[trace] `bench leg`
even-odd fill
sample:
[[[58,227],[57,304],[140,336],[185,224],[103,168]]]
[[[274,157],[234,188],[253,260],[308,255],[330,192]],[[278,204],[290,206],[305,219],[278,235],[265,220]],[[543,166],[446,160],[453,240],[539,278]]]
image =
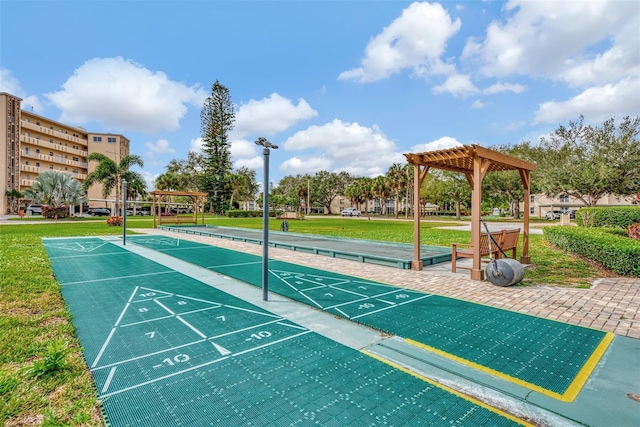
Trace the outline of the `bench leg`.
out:
[[[456,245],[453,245],[452,248],[452,272],[455,273],[456,271],[456,264],[457,256],[456,249]]]

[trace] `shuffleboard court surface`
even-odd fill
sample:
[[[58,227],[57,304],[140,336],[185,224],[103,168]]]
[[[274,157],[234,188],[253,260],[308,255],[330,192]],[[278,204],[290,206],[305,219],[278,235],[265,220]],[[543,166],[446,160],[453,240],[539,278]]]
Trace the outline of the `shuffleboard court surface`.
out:
[[[42,239],[66,303],[72,315],[87,364],[94,378],[98,397],[101,401],[107,424],[111,426],[235,426],[239,425],[310,426],[432,425],[437,426],[466,425],[512,426],[526,423],[472,399],[466,398],[317,334],[301,326],[129,251],[116,244],[96,238]]]
[[[269,260],[269,290],[276,293],[388,333],[400,336],[415,345],[483,371],[563,401],[574,400],[612,339],[614,334],[446,297],[424,293],[281,261]],[[256,286],[262,286],[262,257],[190,241],[161,236],[133,236],[131,240],[136,244],[150,248]]]

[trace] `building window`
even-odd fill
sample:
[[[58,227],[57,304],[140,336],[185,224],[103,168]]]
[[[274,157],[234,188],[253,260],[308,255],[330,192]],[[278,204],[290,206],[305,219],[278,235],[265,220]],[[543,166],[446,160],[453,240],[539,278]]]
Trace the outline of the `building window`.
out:
[[[30,135],[29,132],[25,132],[24,135],[28,137]]]
[[[53,143],[54,142],[53,139],[49,139],[49,142]]]
[[[29,180],[30,178],[31,177],[27,174],[25,174],[24,178],[25,176],[25,179]]]
[[[29,165],[29,161],[25,161],[25,165]]]
[[[533,215],[535,214],[535,209],[534,207],[530,207],[530,214]]]
[[[36,167],[40,167],[40,163],[38,162],[36,162],[35,165]]]
[[[40,123],[39,121],[38,121],[36,121],[36,125],[38,125],[39,127]]]
[[[30,119],[29,118],[25,118],[25,122],[30,122]]]
[[[94,136],[93,139],[94,142],[101,142],[102,140],[102,138],[97,136]]]
[[[533,195],[530,196],[530,201],[531,203],[535,202],[535,196]]]
[[[78,172],[78,169],[74,169],[71,171],[75,174],[79,173]]]
[[[108,137],[108,143],[114,143],[116,142],[116,138],[114,137]]]
[[[50,170],[53,170],[54,168],[53,164],[52,166],[51,164],[49,167]]]
[[[40,139],[40,135],[36,135],[36,139],[39,140]]]
[[[569,203],[570,199],[568,195],[561,195],[560,198],[560,203]]]
[[[49,129],[52,130],[53,130],[53,126],[49,126]]]
[[[73,157],[72,160],[77,162],[78,160],[79,162],[79,158],[77,157]]]

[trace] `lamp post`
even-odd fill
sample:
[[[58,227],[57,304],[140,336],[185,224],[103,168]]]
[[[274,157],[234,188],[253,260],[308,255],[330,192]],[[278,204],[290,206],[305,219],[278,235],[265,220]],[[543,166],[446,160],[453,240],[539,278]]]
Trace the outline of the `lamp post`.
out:
[[[268,226],[269,216],[268,195],[269,197],[269,162],[270,148],[277,150],[278,146],[271,144],[265,137],[259,137],[255,142],[255,144],[263,147],[264,170],[263,191],[263,243],[262,282],[263,300],[267,302],[268,298],[268,236],[269,230]]]
[[[122,210],[123,216],[123,245],[126,245],[126,221],[127,217],[126,213],[126,209],[127,187],[127,181],[124,179],[122,179],[122,194],[123,212]]]

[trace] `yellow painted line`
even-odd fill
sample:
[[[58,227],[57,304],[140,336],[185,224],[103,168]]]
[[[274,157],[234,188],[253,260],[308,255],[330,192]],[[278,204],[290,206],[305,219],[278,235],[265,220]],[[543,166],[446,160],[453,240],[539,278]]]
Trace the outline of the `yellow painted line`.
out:
[[[455,395],[474,404],[506,418],[520,425],[528,427],[535,427],[534,425],[526,422],[504,411],[489,405],[477,399],[464,394],[410,370],[389,360],[365,350],[359,350],[364,354],[419,379]]]
[[[480,371],[500,378],[540,393],[546,396],[565,402],[571,402],[575,399],[604,353],[615,336],[613,333],[606,333],[601,341],[567,389],[563,394],[552,391],[493,369],[454,355],[416,341],[409,339],[405,339],[405,342],[465,365]]]

